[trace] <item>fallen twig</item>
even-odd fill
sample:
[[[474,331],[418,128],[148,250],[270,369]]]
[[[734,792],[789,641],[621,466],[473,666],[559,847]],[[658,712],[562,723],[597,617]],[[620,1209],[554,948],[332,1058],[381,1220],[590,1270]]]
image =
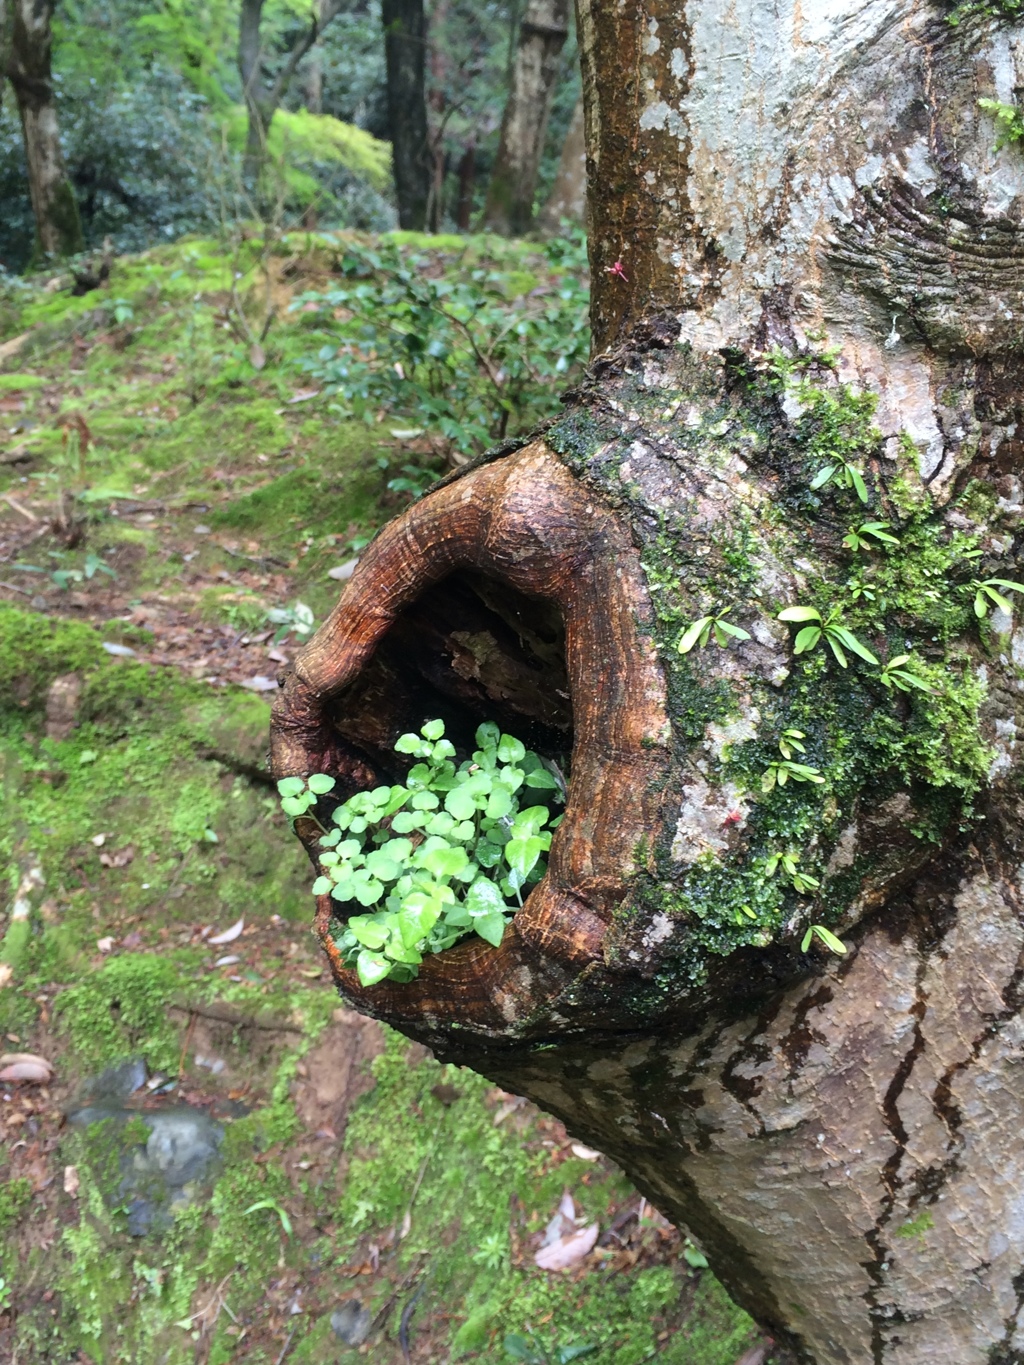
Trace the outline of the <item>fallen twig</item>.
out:
[[[5,493],[0,496],[13,510],[34,524],[38,524],[40,518],[34,513],[22,505],[9,493]]]

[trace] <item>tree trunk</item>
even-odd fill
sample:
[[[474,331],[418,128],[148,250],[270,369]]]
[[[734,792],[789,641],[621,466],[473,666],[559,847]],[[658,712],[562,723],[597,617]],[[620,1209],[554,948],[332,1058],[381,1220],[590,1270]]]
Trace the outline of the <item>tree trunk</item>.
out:
[[[319,0],[310,26],[295,43],[272,85],[265,83],[262,73],[264,57],[261,35],[263,0],[242,0],[239,17],[238,65],[247,113],[247,132],[243,160],[243,181],[254,193],[258,193],[260,176],[266,160],[268,138],[274,116],[303,57],[314,47],[323,31],[343,9],[346,0]]]
[[[432,171],[428,135],[425,89],[426,24],[422,0],[382,0],[382,16],[384,28],[388,110],[399,224],[404,229],[422,231],[425,227]]]
[[[554,183],[539,217],[538,225],[544,233],[557,234],[563,221],[583,225],[586,215],[587,182],[586,175],[586,150],[583,101],[581,97],[576,104],[563,147]]]
[[[475,939],[426,960],[415,982],[361,988],[333,948],[340,904],[320,898],[316,923],[342,994],[360,1008],[558,1114],[578,1137],[610,1154],[658,1207],[690,1229],[733,1294],[797,1360],[825,1365],[1007,1365],[1024,1360],[1024,1069],[1024,847],[1019,730],[1024,723],[1024,635],[1007,609],[1020,581],[1024,414],[1024,157],[1018,144],[995,149],[997,126],[978,98],[1011,103],[1024,83],[1024,26],[977,13],[955,25],[929,0],[825,1],[798,9],[767,2],[581,0],[578,15],[585,85],[595,354],[589,374],[542,437],[453,476],[381,532],[363,556],[333,615],[300,655],[277,702],[272,740],[277,774],[332,772],[342,794],[400,776],[391,747],[397,735],[440,715],[458,746],[487,717],[551,755],[572,749],[568,804],[545,875],[495,950]],[[316,860],[316,826],[300,818],[296,830]],[[848,951],[832,954],[814,924],[837,934]]]
[[[64,168],[51,71],[53,0],[14,0],[9,55],[6,71],[15,92],[22,125],[31,201],[37,229],[37,255],[47,258],[63,258],[85,249],[76,199]]]
[[[534,196],[555,82],[558,74],[558,59],[568,33],[569,0],[529,0],[520,25],[518,46],[513,66],[510,89],[504,113],[498,151],[490,181],[485,212],[485,227],[507,235],[523,235],[532,225]]]

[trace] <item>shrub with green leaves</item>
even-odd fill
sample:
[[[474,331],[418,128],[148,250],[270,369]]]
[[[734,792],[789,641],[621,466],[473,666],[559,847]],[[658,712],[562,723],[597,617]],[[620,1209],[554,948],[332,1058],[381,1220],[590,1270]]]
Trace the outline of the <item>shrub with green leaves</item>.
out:
[[[341,905],[359,905],[368,912],[351,915],[334,938],[345,965],[356,969],[362,985],[414,979],[425,954],[441,952],[474,933],[496,947],[501,943],[507,923],[528,892],[544,875],[553,830],[561,820],[545,805],[524,804],[530,792],[544,791],[549,802],[563,804],[563,786],[557,770],[491,722],[476,730],[477,750],[457,767],[455,746],[446,738],[443,721],[429,720],[419,733],[401,735],[394,750],[416,760],[402,783],[357,793],[335,808],[319,841],[321,874],[313,884],[314,895],[328,894]],[[319,799],[331,793],[336,781],[324,773],[305,778],[289,777],[278,782],[284,812],[293,818],[316,815]]]
[[[346,282],[324,293],[306,293],[294,301],[293,309],[317,308],[329,328],[329,341],[303,365],[343,414],[371,420],[381,411],[406,415],[454,448],[473,454],[517,431],[528,430],[553,409],[557,395],[586,363],[589,346],[585,246],[582,236],[568,249],[564,240],[546,248],[552,274],[532,283],[526,297],[518,296],[510,272],[458,260],[439,274],[435,255],[386,240],[372,248],[348,242],[340,265]]]

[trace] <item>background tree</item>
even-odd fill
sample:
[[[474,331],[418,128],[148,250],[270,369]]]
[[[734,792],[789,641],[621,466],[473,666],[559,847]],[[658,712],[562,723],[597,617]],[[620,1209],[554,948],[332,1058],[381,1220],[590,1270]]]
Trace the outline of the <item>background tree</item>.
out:
[[[520,236],[531,228],[535,192],[555,83],[559,72],[559,57],[569,31],[569,0],[528,0],[521,22],[498,151],[490,179],[484,223],[494,231]]]
[[[545,232],[556,233],[565,220],[578,225],[584,222],[586,210],[586,149],[583,98],[577,101],[563,146],[554,180],[549,195],[539,216],[539,226]]]
[[[422,0],[383,0],[382,8],[387,76],[387,103],[399,224],[404,229],[421,230],[425,227],[431,175],[425,89],[426,22]]]
[[[266,54],[261,37],[261,22],[265,0],[241,0],[239,26],[238,65],[248,120],[243,173],[248,184],[255,184],[265,156],[271,123],[301,61],[317,42],[322,32],[346,6],[346,0],[323,0],[316,7],[308,25],[292,46],[285,61],[271,81],[265,79],[263,70]]]
[[[6,73],[15,93],[22,128],[30,194],[36,230],[37,253],[45,257],[61,258],[83,250],[83,238],[77,204],[65,170],[51,71],[53,0],[12,0]]]
[[[577,9],[586,102],[595,350],[589,378],[538,441],[495,456],[430,494],[380,535],[362,558],[333,616],[300,657],[278,702],[273,737],[277,773],[335,773],[342,792],[400,778],[393,738],[438,715],[465,753],[479,719],[493,718],[557,761],[572,750],[569,801],[546,874],[495,950],[475,939],[427,960],[415,982],[361,988],[334,948],[336,902],[320,897],[317,923],[341,990],[360,1007],[547,1107],[615,1159],[662,1210],[690,1227],[737,1298],[804,1362],[984,1364],[1022,1358],[1024,1238],[1020,1223],[1022,975],[1019,631],[1013,633],[1024,426],[1024,158],[1017,142],[1024,36],[1016,3],[941,8],[921,0],[783,10],[766,3],[582,0]],[[302,818],[296,829],[316,859],[318,828]]]

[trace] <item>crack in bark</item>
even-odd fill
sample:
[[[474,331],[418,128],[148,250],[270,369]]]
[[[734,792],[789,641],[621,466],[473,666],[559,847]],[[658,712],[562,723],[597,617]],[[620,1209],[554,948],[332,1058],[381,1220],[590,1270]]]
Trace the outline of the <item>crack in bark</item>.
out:
[[[915,983],[915,1001],[908,1014],[915,1020],[910,1048],[904,1054],[888,1087],[882,1105],[884,1120],[896,1146],[880,1172],[886,1191],[873,1228],[864,1236],[872,1253],[872,1260],[862,1263],[873,1283],[863,1296],[868,1309],[872,1329],[871,1342],[873,1365],[884,1365],[887,1330],[909,1319],[893,1304],[883,1304],[878,1300],[885,1283],[883,1273],[887,1267],[889,1252],[881,1236],[891,1219],[898,1192],[903,1183],[898,1173],[906,1151],[908,1136],[899,1112],[898,1103],[910,1077],[917,1059],[926,1048],[922,1024],[927,1006],[927,993],[924,988],[924,978],[929,956],[921,951],[918,962]]]

